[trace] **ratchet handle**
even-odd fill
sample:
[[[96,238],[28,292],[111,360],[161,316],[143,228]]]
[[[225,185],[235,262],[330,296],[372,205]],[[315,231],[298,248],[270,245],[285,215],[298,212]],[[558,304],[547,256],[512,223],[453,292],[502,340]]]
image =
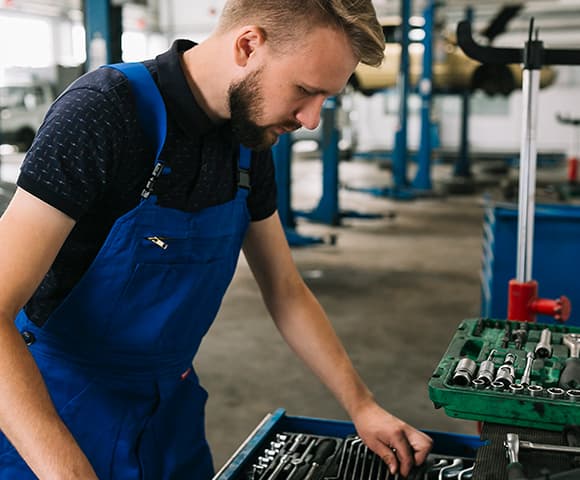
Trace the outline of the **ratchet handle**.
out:
[[[564,369],[561,374],[559,382],[560,387],[567,389],[575,389],[580,387],[580,358],[572,357],[567,359]]]
[[[522,464],[518,462],[513,462],[508,464],[507,468],[508,480],[528,480],[524,472]]]

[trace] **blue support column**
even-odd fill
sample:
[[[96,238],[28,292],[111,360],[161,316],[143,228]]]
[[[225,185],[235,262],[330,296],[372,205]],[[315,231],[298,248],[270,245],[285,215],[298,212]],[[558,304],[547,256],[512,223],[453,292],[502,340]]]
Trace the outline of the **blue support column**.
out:
[[[322,175],[322,195],[316,208],[310,212],[296,211],[296,214],[307,218],[312,221],[335,226],[340,225],[342,218],[348,217],[363,218],[380,218],[381,215],[358,213],[360,212],[341,210],[339,206],[339,172],[340,152],[339,148],[340,132],[338,127],[337,114],[340,102],[338,97],[332,97],[327,99],[323,105],[322,114],[322,137],[321,141],[323,170]]]
[[[393,187],[373,187],[369,188],[345,187],[351,190],[363,192],[382,197],[388,197],[400,200],[410,200],[416,197],[410,186],[407,177],[408,148],[407,139],[408,107],[408,98],[410,89],[409,70],[409,43],[411,0],[401,0],[401,38],[399,39],[401,47],[400,68],[398,80],[399,102],[398,126],[396,130],[392,156]]]
[[[432,191],[431,171],[432,139],[433,127],[431,121],[432,91],[433,87],[433,35],[435,8],[435,0],[431,0],[424,12],[424,18],[425,22],[424,29],[425,35],[423,43],[424,47],[422,70],[422,74],[419,86],[419,92],[421,99],[421,130],[420,145],[417,160],[418,168],[417,173],[413,182],[413,187],[418,190],[425,191]]]
[[[301,236],[295,229],[296,224],[293,212],[291,206],[291,172],[292,140],[290,134],[286,134],[281,136],[272,149],[273,158],[275,163],[276,171],[276,179],[278,194],[277,200],[280,219],[286,235],[287,240],[290,246],[305,246],[323,243],[323,239],[319,237]]]
[[[409,48],[410,42],[409,38],[410,26],[411,0],[401,0],[401,37],[400,42],[401,46],[400,67],[398,83],[400,107],[399,105],[398,129],[395,135],[395,139],[393,155],[393,176],[395,189],[400,188],[407,188],[409,184],[407,177],[407,165],[408,143],[407,139],[408,111],[408,100],[410,87],[409,74]]]
[[[291,168],[292,140],[290,134],[285,134],[280,137],[272,149],[275,165],[276,179],[278,194],[277,196],[278,210],[282,225],[286,228],[295,228],[296,224],[291,205]]]
[[[110,0],[84,0],[84,15],[86,35],[87,61],[87,70],[91,70],[103,64],[113,63],[121,61],[121,45],[122,23],[121,12],[122,6],[112,6]]]
[[[453,176],[468,179],[472,177],[471,170],[469,147],[469,126],[470,104],[471,92],[466,89],[461,94],[462,107],[461,130],[461,137],[458,158],[454,166]],[[466,20],[472,23],[473,21],[473,8],[466,8]]]

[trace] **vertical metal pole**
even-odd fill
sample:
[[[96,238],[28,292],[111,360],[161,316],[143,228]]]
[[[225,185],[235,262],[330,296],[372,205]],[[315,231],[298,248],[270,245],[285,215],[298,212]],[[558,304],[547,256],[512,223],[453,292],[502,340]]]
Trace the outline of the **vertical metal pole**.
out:
[[[400,69],[398,81],[399,98],[400,106],[399,108],[398,129],[395,136],[395,143],[393,155],[393,173],[395,188],[404,188],[408,186],[407,173],[407,133],[408,111],[408,99],[410,87],[409,76],[409,38],[410,24],[411,0],[401,0],[401,35],[400,42],[401,46]]]
[[[432,108],[433,62],[433,35],[435,8],[435,4],[434,0],[430,0],[428,5],[424,11],[424,33],[425,35],[423,43],[424,47],[421,79],[419,85],[419,91],[421,99],[421,128],[420,143],[417,161],[418,167],[417,173],[413,183],[414,188],[427,191],[432,190],[431,173],[432,137],[431,106]]]
[[[524,69],[523,74],[523,106],[521,148],[521,155],[519,165],[519,195],[518,218],[518,250],[516,279],[520,282],[527,282],[532,280],[533,240],[534,234],[536,172],[537,152],[536,140],[537,134],[538,105],[540,77],[540,70]]]
[[[339,99],[336,97],[330,97],[324,102],[322,111],[322,195],[317,207],[307,217],[331,225],[340,225],[339,193],[338,191],[339,181],[339,168],[340,154],[339,150],[340,132],[337,125],[337,111],[339,107]]]
[[[453,177],[470,178],[471,176],[471,168],[469,154],[469,127],[470,107],[471,93],[468,89],[464,89],[461,93],[461,103],[462,107],[461,114],[461,130],[460,143],[457,161],[454,166],[453,173]],[[470,23],[473,22],[473,9],[469,6],[466,10],[466,18]]]
[[[117,62],[121,61],[122,10],[122,6],[112,6],[110,0],[84,0],[84,19],[86,34],[87,64],[87,70],[91,70],[105,64]]]
[[[286,228],[294,228],[296,224],[291,206],[291,168],[292,140],[290,134],[285,134],[279,137],[278,142],[272,147],[272,152],[276,169],[276,179],[278,194],[277,200],[278,202],[278,210],[282,225]]]

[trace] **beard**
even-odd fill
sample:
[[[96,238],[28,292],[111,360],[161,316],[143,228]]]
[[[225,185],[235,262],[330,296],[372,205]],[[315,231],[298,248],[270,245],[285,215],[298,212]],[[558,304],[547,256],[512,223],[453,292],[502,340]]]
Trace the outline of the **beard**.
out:
[[[264,104],[264,99],[260,83],[262,70],[260,69],[251,73],[244,79],[236,83],[231,84],[228,91],[232,131],[239,142],[246,147],[258,151],[268,150],[277,141],[278,136],[271,130],[273,126],[261,126],[257,123],[261,118],[263,113],[262,108]],[[285,125],[290,129],[295,129],[300,127],[294,122],[286,122]]]

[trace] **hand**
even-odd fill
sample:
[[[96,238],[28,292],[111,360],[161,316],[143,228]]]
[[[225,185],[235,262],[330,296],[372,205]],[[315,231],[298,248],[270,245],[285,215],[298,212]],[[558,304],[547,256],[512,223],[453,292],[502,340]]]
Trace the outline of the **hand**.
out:
[[[422,464],[426,459],[432,447],[432,439],[428,436],[389,413],[373,402],[359,411],[352,417],[358,434],[368,448],[375,452],[388,466],[390,471],[393,475],[399,472],[403,477],[407,477],[413,466]]]

